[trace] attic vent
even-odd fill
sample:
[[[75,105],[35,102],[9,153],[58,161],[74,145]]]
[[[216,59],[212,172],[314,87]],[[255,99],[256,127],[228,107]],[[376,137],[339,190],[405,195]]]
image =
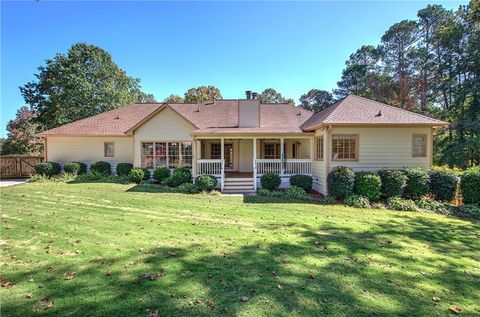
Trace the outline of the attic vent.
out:
[[[301,114],[301,112],[299,110],[298,113],[295,115],[300,116]]]
[[[376,117],[381,117],[382,115],[381,109],[375,116]]]
[[[117,116],[114,117],[114,120],[117,120],[121,118],[117,115]]]

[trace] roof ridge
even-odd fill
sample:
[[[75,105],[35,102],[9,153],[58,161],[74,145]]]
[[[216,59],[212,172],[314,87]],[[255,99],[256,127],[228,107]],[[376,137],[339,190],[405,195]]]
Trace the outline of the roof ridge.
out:
[[[390,105],[385,103],[370,99],[360,96],[354,94],[350,94],[346,97],[351,96],[359,98],[372,102],[379,104],[383,106],[386,106],[393,109],[399,110],[406,113],[416,115],[423,118],[440,122],[444,122],[441,120],[417,113],[413,111],[408,110],[398,107]]]

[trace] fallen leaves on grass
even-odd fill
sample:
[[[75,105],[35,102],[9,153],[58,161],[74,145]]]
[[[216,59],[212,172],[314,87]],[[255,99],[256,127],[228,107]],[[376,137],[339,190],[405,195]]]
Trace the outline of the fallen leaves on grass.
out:
[[[33,295],[32,293],[28,293],[27,295],[26,293],[26,298],[30,299],[34,296]]]
[[[245,302],[249,301],[249,297],[247,296],[243,296],[239,299],[243,302]]]
[[[279,284],[277,284],[277,288],[280,290],[284,289],[283,288],[283,286]]]
[[[112,276],[113,274],[113,272],[111,271],[109,271],[107,272],[106,273],[107,276]]]
[[[138,284],[141,281],[146,280],[153,281],[163,277],[164,276],[164,272],[163,271],[161,272],[153,273],[149,274],[141,275],[135,278],[133,281],[134,284]]]
[[[462,310],[462,309],[456,306],[452,306],[454,307],[450,307],[449,310],[455,314],[460,314]]]
[[[70,280],[74,278],[76,274],[76,272],[72,272],[68,274],[65,274],[64,276],[64,280]]]
[[[0,277],[0,286],[3,288],[11,288],[14,284],[15,283],[11,281],[7,281]]]
[[[158,317],[160,316],[158,312],[159,311],[155,311],[153,312],[149,312],[147,316],[148,317]]]
[[[432,300],[435,302],[440,302],[441,300],[441,298],[437,297],[432,297]]]

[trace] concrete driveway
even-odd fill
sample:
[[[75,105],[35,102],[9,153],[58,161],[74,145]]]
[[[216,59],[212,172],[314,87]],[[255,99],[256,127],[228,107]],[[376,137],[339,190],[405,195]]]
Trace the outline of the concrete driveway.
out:
[[[24,179],[4,179],[0,180],[0,187],[6,187],[21,184],[25,183],[28,180]]]

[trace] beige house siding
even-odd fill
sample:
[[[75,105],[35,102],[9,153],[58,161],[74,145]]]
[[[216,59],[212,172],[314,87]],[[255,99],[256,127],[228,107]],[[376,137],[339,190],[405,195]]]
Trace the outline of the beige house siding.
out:
[[[332,135],[339,134],[357,134],[359,137],[359,156],[358,161],[337,161],[331,160],[329,167],[331,169],[337,166],[345,166],[350,167],[355,170],[376,170],[384,168],[418,167],[429,168],[431,164],[432,144],[431,128],[427,127],[411,127],[407,128],[397,127],[377,127],[379,128],[367,127],[363,128],[357,127],[333,127],[331,133]],[[427,155],[424,157],[412,157],[412,140],[414,134],[425,134],[427,137]]]
[[[253,172],[253,139],[242,139],[240,140],[239,141],[239,163],[238,167],[240,172]]]
[[[258,99],[252,100],[239,100],[239,109],[238,107],[239,114],[238,118],[239,122],[239,127],[243,128],[244,127],[258,127],[260,122],[260,103]]]
[[[49,136],[47,139],[47,158],[49,161],[58,162],[62,164],[69,162],[76,161],[84,162],[88,165],[95,161],[106,161],[112,163],[112,170],[115,171],[116,165],[118,163],[133,163],[133,137],[91,137]],[[114,157],[104,157],[104,142],[114,142]]]
[[[134,163],[134,166],[141,166],[141,146],[142,142],[155,141],[192,141],[191,132],[196,128],[173,110],[166,108],[152,118],[134,131],[134,154],[132,155]]]

